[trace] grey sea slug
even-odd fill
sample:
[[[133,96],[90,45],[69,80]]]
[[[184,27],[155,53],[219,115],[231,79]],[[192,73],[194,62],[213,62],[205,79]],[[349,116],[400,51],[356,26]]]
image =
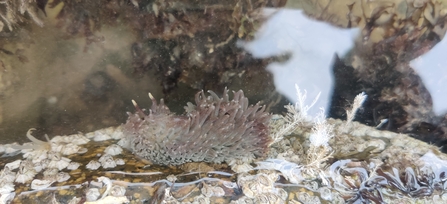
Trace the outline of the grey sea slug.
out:
[[[186,112],[182,115],[176,115],[170,112],[169,108],[165,105],[162,98],[159,105],[151,94],[152,105],[147,115],[135,102],[136,113],[128,113],[129,117],[124,127],[124,133],[126,137],[128,148],[135,154],[157,164],[168,165],[178,165],[188,162],[204,162],[215,163],[228,162],[235,159],[245,160],[265,156],[272,140],[269,135],[269,122],[272,114],[265,112],[265,106],[255,105],[250,105],[242,90],[233,93],[233,100],[229,99],[228,90],[225,88],[222,99],[213,92],[208,90],[208,97],[202,90],[195,95],[195,105],[189,102],[185,108]]]

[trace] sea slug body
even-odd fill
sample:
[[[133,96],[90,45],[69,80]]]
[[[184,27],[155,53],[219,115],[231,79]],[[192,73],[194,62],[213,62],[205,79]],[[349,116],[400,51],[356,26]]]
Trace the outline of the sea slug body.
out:
[[[196,106],[189,102],[185,107],[186,113],[180,116],[174,115],[164,103],[163,98],[159,103],[149,94],[152,104],[149,114],[144,113],[134,101],[136,113],[128,113],[129,117],[123,128],[126,142],[120,142],[136,154],[157,164],[168,165],[178,165],[188,162],[206,162],[215,163],[228,162],[235,159],[264,157],[271,142],[268,125],[271,115],[265,111],[265,107],[261,107],[259,103],[255,105],[249,105],[248,100],[244,95],[242,90],[233,93],[233,100],[229,99],[228,91],[226,88],[221,99],[213,92],[208,90],[208,96],[202,91],[195,95]]]

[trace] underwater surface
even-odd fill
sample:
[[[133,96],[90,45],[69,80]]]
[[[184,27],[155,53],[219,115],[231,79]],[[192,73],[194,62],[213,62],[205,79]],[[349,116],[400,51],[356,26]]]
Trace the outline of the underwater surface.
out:
[[[0,5],[0,203],[335,203],[447,203],[447,58],[447,43],[444,37],[447,30],[447,2],[442,0],[229,0],[224,2],[211,0],[99,0],[95,1],[41,0],[4,0]]]

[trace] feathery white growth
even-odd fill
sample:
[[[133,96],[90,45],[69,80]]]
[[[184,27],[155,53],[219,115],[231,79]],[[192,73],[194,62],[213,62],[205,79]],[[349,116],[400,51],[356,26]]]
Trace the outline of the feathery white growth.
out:
[[[355,97],[354,101],[350,110],[346,110],[347,118],[347,123],[349,123],[353,121],[355,117],[356,113],[357,112],[359,108],[361,108],[363,104],[366,100],[367,96],[364,91]]]
[[[295,86],[297,93],[297,103],[295,103],[295,110],[299,111],[298,112],[298,115],[294,116],[297,117],[299,119],[304,120],[308,119],[308,115],[307,114],[308,110],[314,106],[318,100],[320,96],[321,92],[319,93],[318,94],[310,105],[304,105],[306,104],[307,94],[307,90],[304,90],[304,93],[302,93],[298,85],[296,83]]]
[[[285,106],[287,110],[287,114],[283,117],[286,124],[277,124],[274,119],[270,127],[273,127],[272,132],[272,136],[273,142],[269,145],[271,145],[282,140],[283,136],[290,134],[297,128],[299,124],[309,120],[308,114],[308,110],[312,108],[318,100],[320,96],[321,92],[318,94],[310,105],[306,105],[307,91],[302,92],[296,83],[295,86],[297,93],[297,101],[294,106],[290,104]]]
[[[334,136],[333,131],[333,126],[327,123],[326,118],[325,120],[324,110],[322,107],[321,110],[317,117],[315,119],[314,125],[312,131],[312,132],[309,138],[311,145],[315,147],[323,146],[327,147],[328,145],[329,140]]]

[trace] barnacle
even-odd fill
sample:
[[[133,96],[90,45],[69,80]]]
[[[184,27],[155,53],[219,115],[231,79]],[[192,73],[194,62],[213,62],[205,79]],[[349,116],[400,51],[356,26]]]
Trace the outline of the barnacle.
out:
[[[17,172],[15,182],[20,183],[25,183],[32,180],[37,173],[34,169],[33,166],[32,162],[28,160],[27,160],[20,163],[19,171]]]
[[[195,95],[196,106],[189,102],[186,107],[186,114],[181,116],[173,115],[161,99],[160,104],[150,95],[152,102],[152,106],[147,115],[134,103],[137,109],[135,114],[128,113],[129,117],[124,127],[124,131],[127,141],[119,144],[128,144],[130,149],[137,155],[159,164],[170,165],[177,165],[189,162],[209,162],[216,163],[227,162],[233,159],[241,159],[253,157],[264,157],[271,140],[268,135],[268,124],[270,117],[259,104],[249,106],[248,100],[241,91],[235,92],[232,100],[229,99],[228,90],[224,89],[223,98],[219,98],[214,92],[209,91],[210,96],[206,96],[202,90]]]
[[[106,154],[102,156],[98,161],[101,163],[102,167],[107,169],[108,168],[112,168],[116,167],[116,165],[115,161],[111,155],[107,154]]]
[[[70,162],[68,166],[67,167],[68,170],[74,170],[78,169],[78,168],[80,165],[80,163],[76,162]]]
[[[58,182],[62,182],[67,181],[70,177],[70,175],[66,172],[61,172],[57,173],[56,177],[56,181]]]
[[[50,168],[56,168],[60,170],[61,170],[67,167],[71,161],[71,160],[65,157],[60,156],[60,154],[56,152],[53,153],[51,152],[50,151],[49,156],[50,162],[49,162],[47,167]],[[53,154],[50,154],[51,153]]]
[[[121,154],[122,150],[123,149],[119,146],[115,144],[113,144],[109,146],[104,150],[105,153],[113,156]]]
[[[124,165],[125,163],[126,162],[122,159],[120,158],[115,160],[116,165]]]
[[[99,169],[97,168],[101,167],[101,163],[97,162],[99,161],[91,160],[86,166],[87,169],[94,170]]]

